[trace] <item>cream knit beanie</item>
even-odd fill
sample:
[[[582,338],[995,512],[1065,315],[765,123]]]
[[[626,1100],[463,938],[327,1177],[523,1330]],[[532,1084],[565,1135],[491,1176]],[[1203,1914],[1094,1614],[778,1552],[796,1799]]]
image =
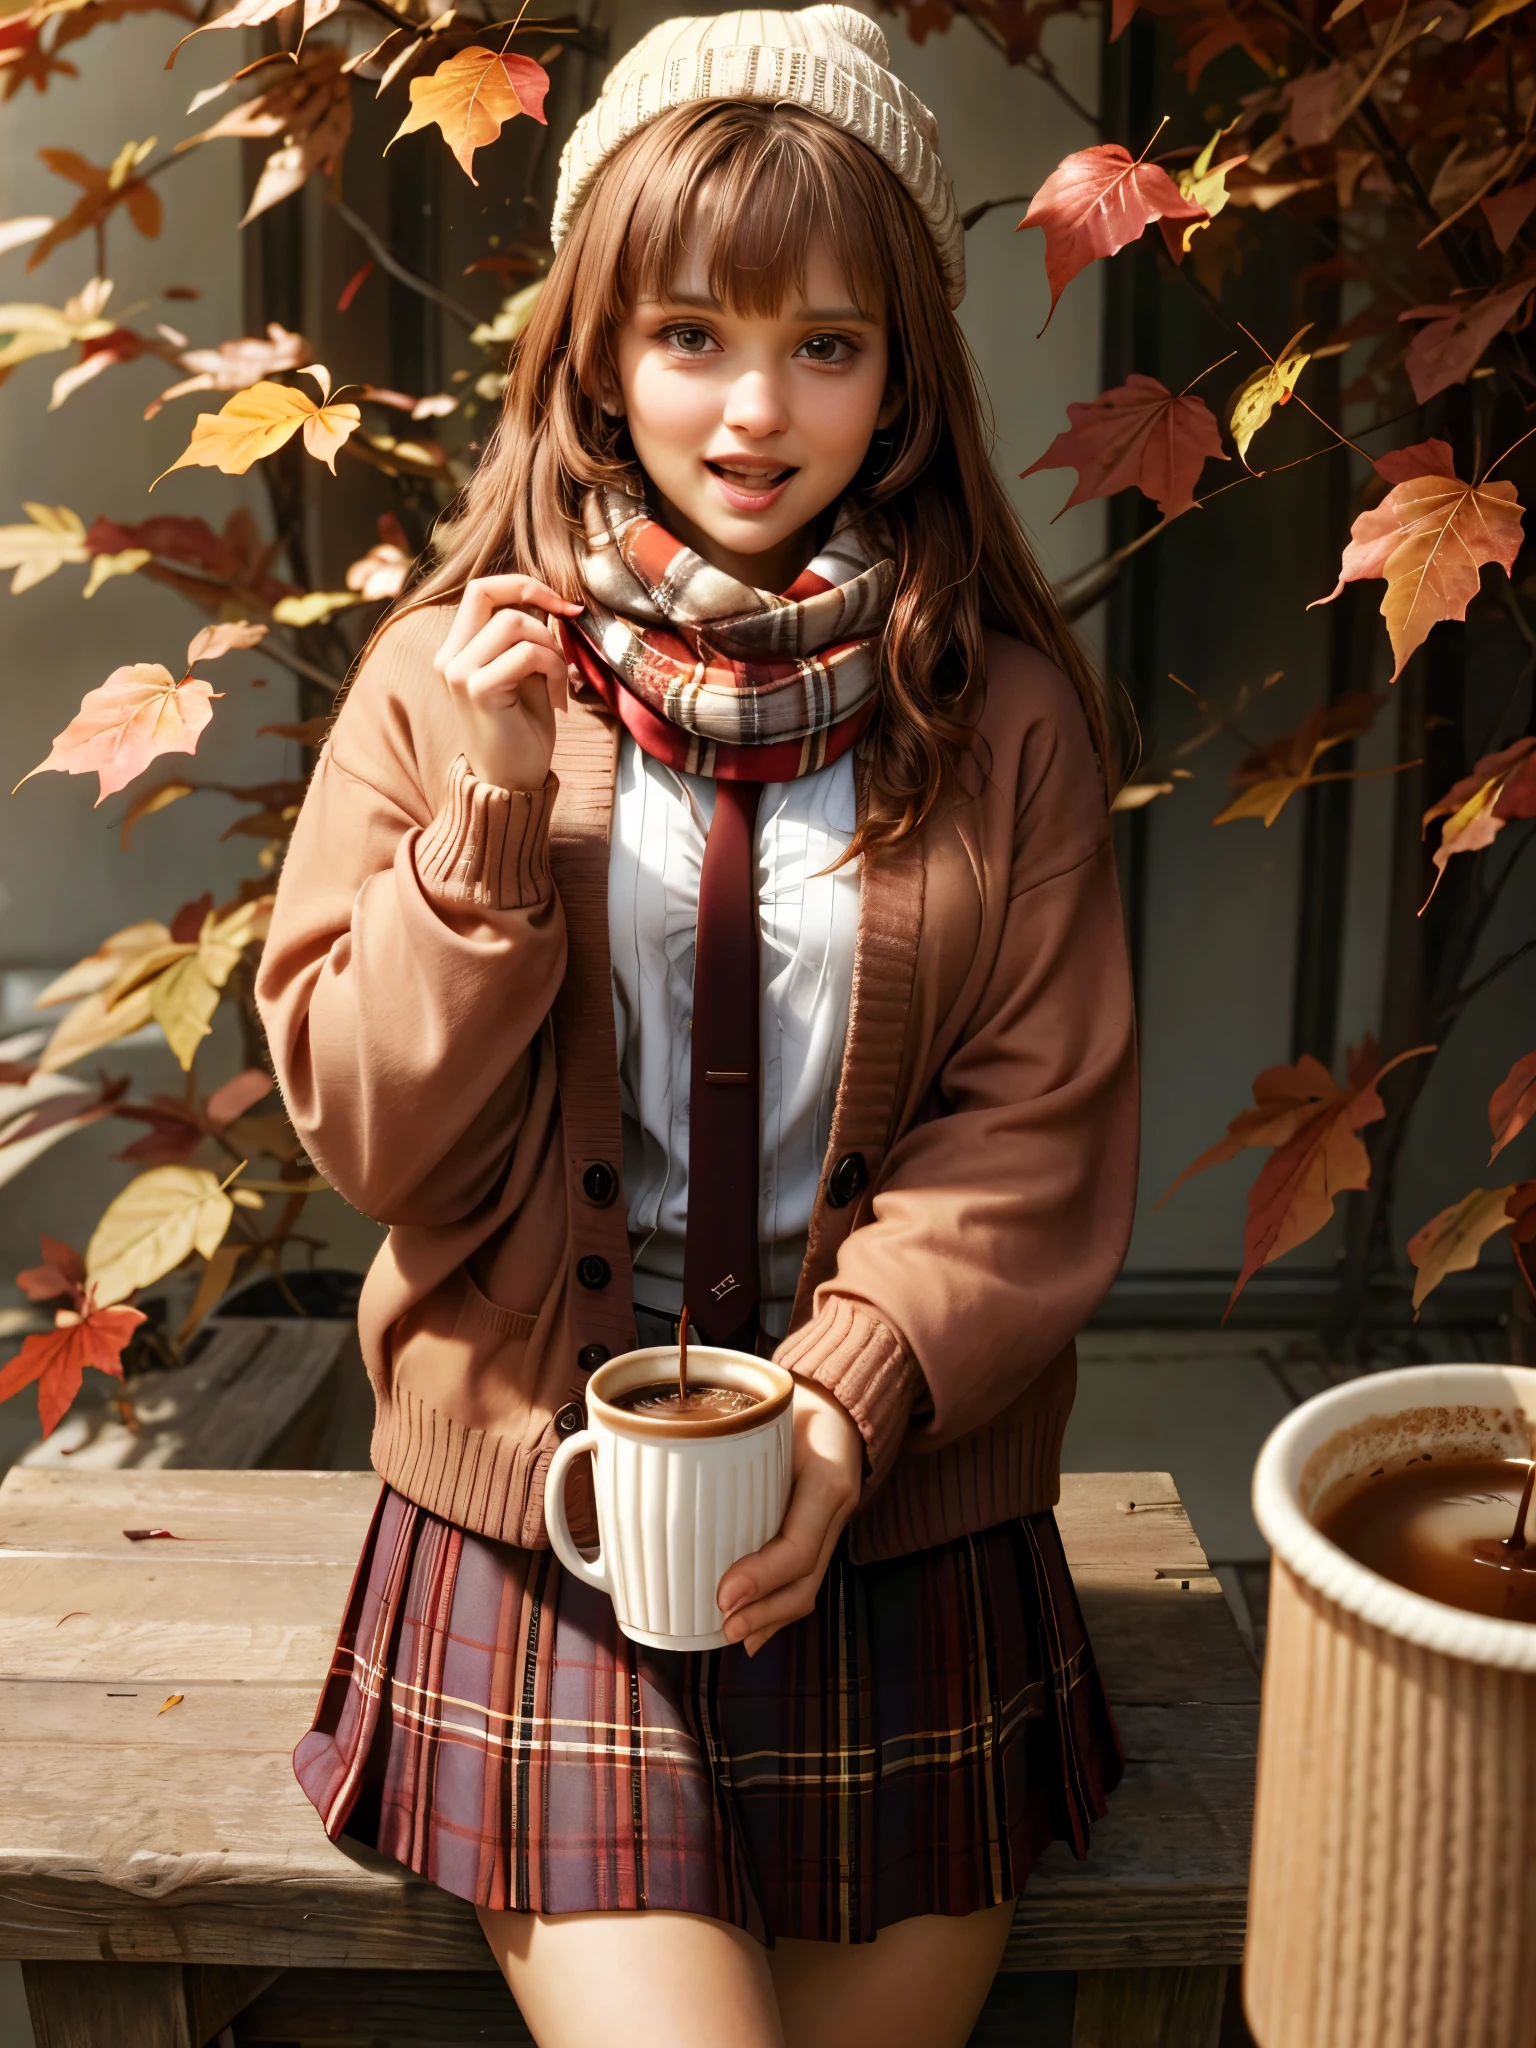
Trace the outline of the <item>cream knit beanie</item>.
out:
[[[757,99],[803,106],[856,137],[878,155],[914,198],[936,246],[951,306],[958,305],[965,291],[964,237],[951,182],[939,157],[937,124],[926,106],[890,71],[887,38],[872,20],[848,5],[818,4],[796,11],[755,10],[672,20],[656,26],[612,68],[594,105],[582,116],[563,150],[550,236],[557,249],[601,164],[629,136],[671,107],[716,99]]]

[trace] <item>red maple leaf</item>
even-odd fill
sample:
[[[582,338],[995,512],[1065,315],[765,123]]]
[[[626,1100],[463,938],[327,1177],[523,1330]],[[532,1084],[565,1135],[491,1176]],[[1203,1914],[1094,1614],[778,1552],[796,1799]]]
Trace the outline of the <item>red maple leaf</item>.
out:
[[[1078,482],[1062,509],[1133,486],[1155,501],[1166,519],[1193,507],[1194,488],[1207,458],[1228,459],[1222,454],[1219,425],[1206,403],[1198,397],[1173,396],[1158,379],[1134,372],[1125,384],[1105,392],[1092,402],[1068,404],[1070,428],[1058,434],[1046,453],[1020,475],[1027,476],[1039,470],[1072,467],[1078,471]]]
[[[1529,278],[1509,288],[1455,304],[1417,307],[1398,316],[1402,320],[1427,320],[1408,348],[1405,367],[1416,398],[1421,405],[1451,385],[1466,381],[1498,333],[1508,324],[1536,286]]]
[[[121,1353],[136,1327],[147,1319],[141,1311],[120,1306],[98,1309],[88,1305],[84,1311],[68,1308],[57,1311],[55,1331],[28,1336],[17,1355],[0,1368],[0,1402],[37,1381],[39,1414],[44,1438],[51,1434],[78,1393],[84,1368],[90,1366],[122,1379]]]
[[[1052,294],[1048,324],[1065,285],[1091,262],[1112,255],[1139,237],[1157,219],[1207,220],[1206,209],[1183,198],[1172,178],[1158,165],[1135,159],[1119,144],[1100,144],[1066,156],[1036,192],[1020,229],[1039,227],[1046,236],[1046,266]]]
[[[82,1256],[66,1243],[43,1235],[40,1240],[44,1264],[16,1274],[16,1283],[31,1301],[42,1302],[61,1297],[68,1297],[72,1306],[79,1307],[85,1276],[85,1265]]]

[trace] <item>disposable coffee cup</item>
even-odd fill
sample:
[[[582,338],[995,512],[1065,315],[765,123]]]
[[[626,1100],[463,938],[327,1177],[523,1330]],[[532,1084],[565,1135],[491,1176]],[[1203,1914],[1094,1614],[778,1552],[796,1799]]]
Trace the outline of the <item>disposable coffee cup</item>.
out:
[[[546,1479],[545,1516],[553,1550],[569,1573],[610,1598],[621,1631],[635,1642],[662,1649],[701,1651],[725,1646],[724,1619],[715,1592],[726,1570],[778,1534],[787,1508],[791,1482],[793,1378],[783,1368],[749,1355],[690,1342],[687,1361],[690,1388],[729,1388],[754,1396],[753,1405],[733,1415],[697,1418],[637,1412],[618,1404],[643,1387],[678,1379],[677,1347],[648,1347],[615,1358],[594,1371],[587,1388],[588,1427],[564,1441],[552,1458]],[[565,1483],[574,1459],[592,1455],[600,1549],[594,1560],[584,1557],[571,1537],[565,1503]]]
[[[1534,2048],[1536,2022],[1536,1625],[1467,1611],[1397,1585],[1337,1547],[1316,1523],[1341,1486],[1409,1461],[1526,1460],[1531,1454],[1536,1370],[1472,1363],[1411,1368],[1357,1378],[1305,1402],[1274,1431],[1257,1461],[1254,1514],[1273,1551],[1244,1979],[1247,2022],[1260,2048]]]

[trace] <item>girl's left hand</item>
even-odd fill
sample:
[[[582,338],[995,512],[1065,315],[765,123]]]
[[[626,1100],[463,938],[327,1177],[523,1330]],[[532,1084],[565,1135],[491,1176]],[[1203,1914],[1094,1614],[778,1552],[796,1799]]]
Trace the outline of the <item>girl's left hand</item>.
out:
[[[742,1642],[751,1656],[780,1628],[811,1613],[839,1534],[860,1501],[865,1459],[863,1440],[856,1424],[836,1399],[812,1383],[796,1381],[793,1403],[792,1491],[781,1532],[759,1551],[738,1561],[722,1578],[717,1594],[728,1642]]]

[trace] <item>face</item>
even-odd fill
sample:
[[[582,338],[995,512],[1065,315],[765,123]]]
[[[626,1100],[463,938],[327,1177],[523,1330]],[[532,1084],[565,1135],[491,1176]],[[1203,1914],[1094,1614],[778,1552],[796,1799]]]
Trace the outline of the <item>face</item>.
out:
[[[616,350],[621,389],[608,400],[609,410],[623,414],[662,523],[716,566],[762,588],[783,590],[812,556],[817,518],[841,497],[864,461],[873,432],[897,416],[901,394],[888,392],[888,349],[882,309],[861,310],[828,249],[819,240],[809,252],[803,288],[771,315],[727,312],[711,296],[702,265],[692,261],[672,282],[664,297],[639,302],[618,334]]]

